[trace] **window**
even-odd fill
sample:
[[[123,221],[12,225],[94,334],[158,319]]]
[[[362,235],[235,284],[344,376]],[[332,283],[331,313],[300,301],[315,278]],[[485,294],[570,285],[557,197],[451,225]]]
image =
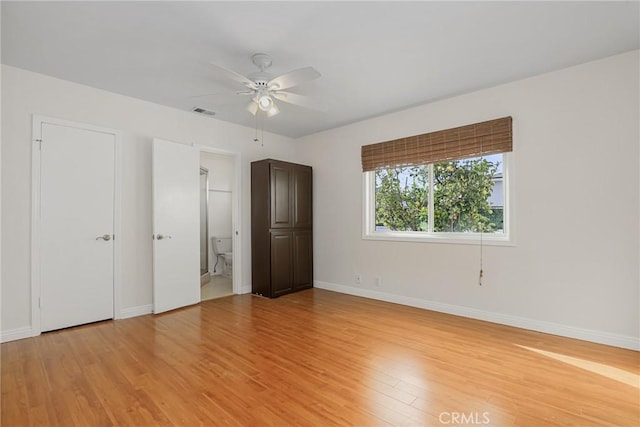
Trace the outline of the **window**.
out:
[[[365,202],[370,208],[366,210],[365,223],[369,225],[364,235],[373,238],[398,239],[477,240],[482,230],[484,240],[508,241],[506,229],[507,201],[506,186],[507,170],[505,164],[507,154],[495,154],[488,156],[471,158],[424,165],[380,169],[365,173],[365,194],[369,196]]]
[[[511,149],[511,117],[376,144],[363,147],[364,195],[364,238],[391,240],[423,240],[462,243],[473,243],[481,240],[490,244],[510,244],[508,162]]]

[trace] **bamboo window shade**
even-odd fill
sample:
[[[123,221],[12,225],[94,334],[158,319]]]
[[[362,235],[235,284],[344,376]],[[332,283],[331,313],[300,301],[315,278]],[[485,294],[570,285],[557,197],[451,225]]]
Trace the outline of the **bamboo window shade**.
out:
[[[404,138],[362,146],[361,153],[363,172],[386,168],[419,165],[508,152],[512,151],[512,117],[504,117],[498,119]]]

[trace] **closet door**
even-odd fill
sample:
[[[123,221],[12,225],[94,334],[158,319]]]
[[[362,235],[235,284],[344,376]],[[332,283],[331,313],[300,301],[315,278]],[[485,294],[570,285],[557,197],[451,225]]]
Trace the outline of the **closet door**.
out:
[[[114,230],[115,158],[116,136],[112,133],[86,128],[82,124],[74,125],[55,120],[41,123],[40,184],[40,237],[39,246],[40,272],[40,323],[42,332],[113,318],[114,312]]]

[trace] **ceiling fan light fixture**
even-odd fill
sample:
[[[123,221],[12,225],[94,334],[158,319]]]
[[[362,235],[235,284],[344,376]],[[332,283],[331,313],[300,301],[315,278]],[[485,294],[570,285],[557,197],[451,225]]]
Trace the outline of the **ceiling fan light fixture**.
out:
[[[280,111],[278,107],[272,99],[272,105],[266,112],[267,117],[272,117],[279,113]]]
[[[270,95],[266,94],[261,94],[263,95],[259,95],[257,102],[259,108],[263,111],[268,112],[273,106],[274,105],[273,100]]]
[[[257,102],[252,100],[246,107],[249,112],[253,115],[257,115],[256,114],[258,110],[258,106]]]

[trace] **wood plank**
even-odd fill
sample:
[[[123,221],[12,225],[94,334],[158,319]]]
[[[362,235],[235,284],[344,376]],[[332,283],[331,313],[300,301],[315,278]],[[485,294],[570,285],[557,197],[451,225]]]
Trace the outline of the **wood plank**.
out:
[[[634,387],[633,378],[640,378],[640,356],[636,352],[316,289],[311,289],[270,300],[249,295],[226,297],[156,316],[152,315],[76,327],[1,345],[2,426],[219,425],[381,425],[443,425],[454,412],[482,421],[485,412],[493,425],[640,425],[640,384]]]

